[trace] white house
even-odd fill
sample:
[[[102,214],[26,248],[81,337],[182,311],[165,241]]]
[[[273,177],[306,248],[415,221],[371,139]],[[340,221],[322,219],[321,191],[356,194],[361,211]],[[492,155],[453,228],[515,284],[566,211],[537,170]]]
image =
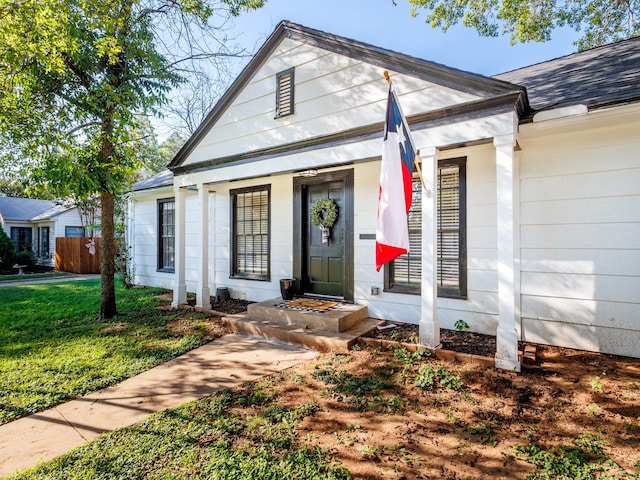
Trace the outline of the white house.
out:
[[[85,228],[82,215],[79,209],[72,205],[63,205],[55,201],[0,196],[0,223],[9,237],[13,240],[16,252],[30,250],[35,253],[37,264],[49,266],[54,266],[55,255],[56,237],[81,237],[85,235]]]
[[[437,347],[440,327],[451,328],[462,318],[475,332],[497,335],[496,366],[518,369],[517,340],[640,357],[640,37],[488,78],[283,21],[161,175],[136,185],[131,201],[129,236],[137,283],[174,289],[174,307],[186,301],[186,292],[195,292],[198,306],[208,306],[211,293],[221,286],[228,287],[232,296],[260,301],[279,296],[279,279],[295,277],[299,293],[333,296],[368,306],[370,317],[421,324],[421,343]],[[412,251],[376,272],[374,251],[383,128],[388,86],[382,73],[388,71],[419,150],[427,190],[415,179],[414,203],[409,220]],[[340,212],[328,243],[322,243],[320,230],[309,223],[310,206],[320,198],[333,198]]]

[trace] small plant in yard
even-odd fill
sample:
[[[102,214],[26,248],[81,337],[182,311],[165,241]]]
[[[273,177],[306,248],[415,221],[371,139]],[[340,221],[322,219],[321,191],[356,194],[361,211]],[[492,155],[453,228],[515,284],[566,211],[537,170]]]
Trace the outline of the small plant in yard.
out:
[[[395,359],[399,361],[399,363],[404,364],[415,365],[431,355],[430,351],[426,349],[419,349],[413,352],[411,352],[402,346],[401,348],[394,349],[393,354]]]
[[[374,460],[379,458],[380,450],[379,446],[375,445],[366,445],[362,447],[359,450],[363,457],[370,460]]]
[[[419,342],[419,336],[416,334],[412,334],[408,337],[407,342],[408,343],[413,343],[418,344]]]
[[[590,386],[593,391],[599,393],[603,393],[603,385],[599,376],[595,376],[590,382]]]
[[[414,380],[414,385],[424,390],[431,390],[440,386],[452,389],[453,390],[459,390],[464,385],[459,376],[453,374],[448,370],[441,366],[434,368],[434,366],[430,364],[423,364],[419,366],[417,374]]]
[[[351,424],[347,423],[346,428],[346,432],[352,432],[360,430],[361,426],[357,423]]]
[[[480,423],[469,428],[469,432],[471,435],[479,437],[482,444],[488,444],[494,447],[496,446],[498,442],[495,436],[492,426],[481,421]]]
[[[600,407],[596,404],[590,404],[587,409],[587,413],[592,416],[596,416],[600,414],[602,411],[601,407]]]
[[[372,400],[368,405],[378,412],[382,413],[391,414],[402,413],[404,410],[404,406],[402,398],[398,394],[390,397],[374,396]]]
[[[454,324],[454,328],[458,331],[463,331],[470,328],[470,325],[465,321],[461,319],[458,319]]]

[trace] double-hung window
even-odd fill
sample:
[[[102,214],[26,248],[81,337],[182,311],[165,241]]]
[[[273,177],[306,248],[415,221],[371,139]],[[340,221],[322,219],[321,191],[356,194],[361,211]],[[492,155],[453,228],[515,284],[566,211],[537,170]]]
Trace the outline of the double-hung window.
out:
[[[437,273],[438,297],[467,298],[466,247],[466,157],[452,159],[440,160],[438,164],[437,186],[438,190],[437,205]],[[385,290],[393,292],[415,294],[421,294],[421,266],[422,262],[421,249],[422,237],[421,226],[422,222],[421,183],[418,177],[414,174],[413,187],[413,204],[408,216],[410,245],[410,252],[397,258],[385,267]]]
[[[32,227],[11,227],[11,239],[13,240],[15,249],[17,253],[25,251],[32,251]]]
[[[232,246],[231,271],[231,276],[237,278],[246,278],[254,280],[270,280],[270,185],[241,189],[231,190]]]
[[[166,272],[174,272],[175,268],[175,202],[173,198],[158,200],[158,270]]]

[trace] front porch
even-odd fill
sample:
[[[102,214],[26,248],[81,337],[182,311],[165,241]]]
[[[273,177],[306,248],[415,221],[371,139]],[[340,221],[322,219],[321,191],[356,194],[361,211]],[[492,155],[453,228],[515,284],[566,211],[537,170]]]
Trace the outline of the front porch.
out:
[[[421,348],[430,349],[434,358],[464,363],[480,364],[489,367],[494,365],[495,337],[475,344],[471,354],[459,340],[452,340],[451,334],[468,334],[471,338],[465,341],[475,343],[474,338],[492,336],[460,331],[441,329],[442,341],[441,348],[434,349],[415,343],[418,336],[418,325],[389,322],[368,317],[368,307],[344,302],[302,297],[289,301],[283,301],[280,297],[261,302],[247,305],[247,311],[240,313],[222,315],[222,321],[232,332],[276,340],[317,350],[323,352],[335,352],[344,353],[359,345],[386,350],[400,348],[413,352]],[[535,365],[537,352],[536,346],[531,344],[521,344],[518,353],[519,361],[529,365]],[[181,308],[192,308],[199,311],[223,314],[215,310],[205,309],[191,305],[182,305]],[[384,335],[386,331],[402,330],[403,334],[395,335]],[[490,353],[485,343],[491,343]],[[478,351],[484,349],[484,353]]]

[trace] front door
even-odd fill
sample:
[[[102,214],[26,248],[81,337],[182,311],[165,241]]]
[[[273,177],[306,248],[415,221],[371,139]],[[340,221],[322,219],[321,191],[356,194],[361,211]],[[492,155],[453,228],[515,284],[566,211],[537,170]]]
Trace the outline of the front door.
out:
[[[297,246],[294,262],[294,276],[300,279],[299,288],[303,294],[337,297],[347,300],[353,300],[353,170],[344,170],[309,178],[296,177],[294,184],[294,197],[298,207],[295,211],[294,242]],[[310,216],[311,207],[318,199],[332,199],[338,208],[338,217],[330,232],[328,240],[323,242],[322,230],[311,223]]]

